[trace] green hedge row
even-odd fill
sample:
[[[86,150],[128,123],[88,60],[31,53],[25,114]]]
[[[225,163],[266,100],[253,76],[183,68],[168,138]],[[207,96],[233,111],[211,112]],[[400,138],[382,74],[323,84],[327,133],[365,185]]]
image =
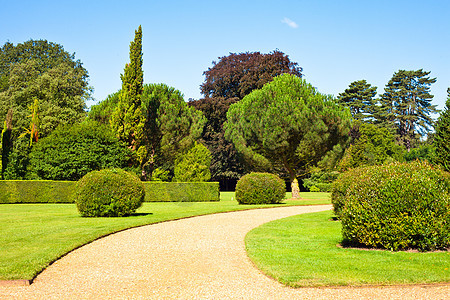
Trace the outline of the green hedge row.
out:
[[[72,196],[75,191],[76,181],[50,181],[42,180],[38,181],[18,180],[2,180],[0,183],[0,204],[15,203],[73,203],[73,198]],[[188,183],[172,182],[143,182],[145,189],[145,202],[194,202],[219,201],[219,183],[215,182],[192,182]]]
[[[219,201],[219,182],[143,182],[145,190],[145,202],[198,202]]]
[[[6,180],[4,181],[0,181],[0,203],[4,204],[7,203],[66,203],[73,202],[72,195],[74,193],[76,182],[66,181],[50,181],[44,180],[40,181],[16,180]]]

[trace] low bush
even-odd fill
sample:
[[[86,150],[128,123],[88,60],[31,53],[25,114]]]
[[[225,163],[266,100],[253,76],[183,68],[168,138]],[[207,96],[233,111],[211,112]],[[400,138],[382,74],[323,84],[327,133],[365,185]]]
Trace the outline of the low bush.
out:
[[[145,202],[196,202],[219,201],[219,182],[162,182],[143,182],[145,190]]]
[[[339,178],[333,191],[332,200],[342,221],[343,244],[357,245],[394,250],[417,249],[423,251],[450,248],[450,174],[434,167],[426,162],[416,161],[412,163],[394,163],[389,165],[368,167],[350,171]]]
[[[77,191],[75,195],[75,201],[80,214],[84,217],[118,217],[127,216],[133,213],[141,206],[144,201],[145,193],[144,187],[138,178],[130,173],[120,169],[107,169],[99,171],[94,171],[87,174],[80,179],[76,185]]]
[[[286,191],[285,182],[276,175],[267,173],[251,173],[243,176],[237,183],[235,196],[239,204],[271,204],[280,203],[284,199]]]
[[[75,190],[76,182],[64,181],[49,181],[41,180],[43,181],[19,180],[2,180],[0,183],[0,203],[4,204],[11,203],[73,203],[73,194]]]

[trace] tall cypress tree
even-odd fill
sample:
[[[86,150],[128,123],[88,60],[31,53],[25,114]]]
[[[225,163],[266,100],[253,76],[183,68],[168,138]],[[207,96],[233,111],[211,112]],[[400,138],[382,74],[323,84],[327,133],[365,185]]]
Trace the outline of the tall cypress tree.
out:
[[[111,126],[116,132],[120,140],[126,143],[127,146],[136,153],[141,168],[143,171],[144,158],[147,150],[142,143],[143,135],[143,129],[145,121],[141,109],[141,96],[143,92],[143,71],[142,67],[143,63],[142,42],[142,29],[141,26],[135,32],[135,38],[130,44],[130,63],[126,64],[123,75],[121,73],[122,87],[119,97],[119,102],[113,113],[111,120]],[[144,170],[142,176],[145,177]]]
[[[351,83],[347,89],[337,97],[337,101],[341,104],[350,108],[353,118],[357,120],[368,121],[373,117],[375,108],[375,103],[377,101],[373,98],[376,96],[376,92],[377,88],[372,86],[364,80],[360,80]]]
[[[434,139],[434,145],[436,150],[435,157],[435,162],[443,166],[445,170],[450,171],[450,87],[447,90],[448,95],[445,109],[441,113],[436,125]]]
[[[389,127],[396,131],[398,141],[405,146],[408,151],[413,147],[413,143],[417,140],[419,136],[423,136],[431,130],[433,123],[430,113],[437,113],[436,105],[430,104],[434,96],[430,94],[430,85],[436,82],[436,78],[429,78],[430,72],[423,71],[423,68],[415,71],[410,71],[400,70],[396,72],[386,86],[385,91],[380,100],[381,104],[377,114],[377,123],[389,128]]]

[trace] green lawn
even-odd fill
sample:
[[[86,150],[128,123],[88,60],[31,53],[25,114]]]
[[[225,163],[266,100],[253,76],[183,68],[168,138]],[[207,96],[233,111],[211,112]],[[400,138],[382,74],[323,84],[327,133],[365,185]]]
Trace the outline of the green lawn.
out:
[[[423,253],[415,252],[394,252],[375,250],[345,249],[337,247],[341,240],[341,226],[339,221],[330,221],[333,215],[331,211],[319,213],[300,215],[267,223],[249,232],[246,238],[246,245],[249,256],[264,273],[286,285],[297,287],[306,286],[384,284],[401,284],[450,282],[450,252]]]
[[[90,242],[102,236],[128,228],[170,220],[205,214],[273,206],[325,204],[330,204],[329,193],[302,193],[303,200],[286,200],[285,204],[271,205],[238,205],[234,198],[234,193],[230,192],[221,193],[221,202],[201,202],[189,203],[183,202],[167,203],[146,203],[138,210],[136,215],[124,218],[81,218],[74,204],[0,204],[0,280],[25,279],[31,279],[52,262],[63,255],[80,246]]]

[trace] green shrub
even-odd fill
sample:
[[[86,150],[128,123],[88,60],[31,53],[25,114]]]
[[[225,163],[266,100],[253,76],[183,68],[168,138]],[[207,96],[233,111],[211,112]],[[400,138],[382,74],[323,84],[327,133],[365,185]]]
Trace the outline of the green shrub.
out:
[[[77,191],[75,195],[75,201],[80,214],[84,217],[116,217],[127,216],[135,212],[143,203],[145,195],[144,187],[138,178],[130,173],[120,169],[107,169],[99,171],[94,171],[87,174],[77,182]]]
[[[73,203],[73,194],[75,190],[76,182],[62,181],[42,181],[20,180],[2,180],[0,183],[0,203],[4,204],[13,203]]]
[[[393,250],[416,249],[423,251],[441,249],[447,249],[450,245],[450,174],[435,168],[427,162],[416,161],[412,163],[396,163],[388,165],[368,167],[354,170],[338,179],[332,197],[344,197],[338,201],[340,206],[338,210],[342,223],[342,231],[344,243],[352,245],[362,245]]]
[[[267,173],[251,173],[244,176],[237,182],[235,195],[239,204],[267,204],[280,203],[284,199],[286,191],[285,186],[285,182],[276,175]]]
[[[186,153],[176,160],[175,164],[174,173],[174,181],[181,182],[204,182],[209,181],[211,177],[210,168],[212,157],[210,152],[203,144],[195,142],[195,145]]]
[[[219,182],[164,182],[158,181],[156,182],[143,182],[145,190],[145,202],[196,202],[219,201]]]
[[[303,179],[303,186],[308,189],[312,192],[331,192],[332,188],[332,184],[338,177],[340,173],[336,171],[331,171],[327,172],[323,171],[319,171],[311,174],[311,177]],[[313,191],[312,187],[316,187]]]
[[[353,182],[354,178],[356,181],[361,176],[365,176],[365,172],[368,168],[355,168],[348,171],[339,175],[338,180],[334,181],[332,185],[331,194],[331,200],[333,207],[334,213],[339,220],[341,217],[341,212],[344,206],[345,202],[350,186]]]

